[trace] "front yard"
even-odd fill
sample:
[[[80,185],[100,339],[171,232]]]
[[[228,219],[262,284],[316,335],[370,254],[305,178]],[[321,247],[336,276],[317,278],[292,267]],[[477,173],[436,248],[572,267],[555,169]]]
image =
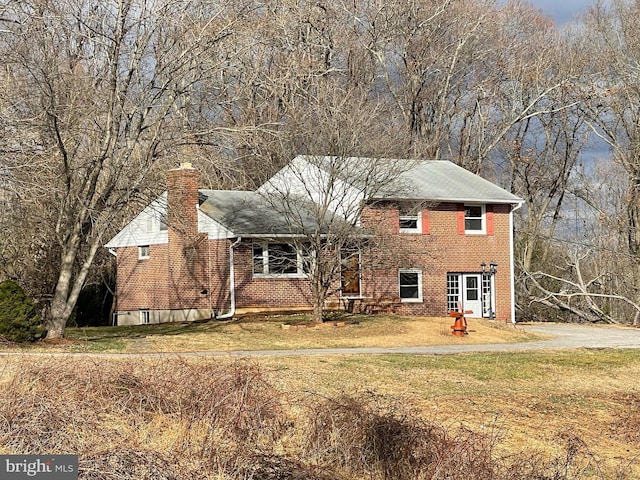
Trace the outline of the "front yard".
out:
[[[202,323],[182,323],[115,327],[67,328],[65,341],[51,344],[44,342],[25,348],[32,350],[83,352],[137,353],[170,352],[269,350],[322,348],[385,347],[419,346],[424,345],[497,343],[526,341],[539,338],[518,328],[498,322],[476,319],[469,319],[469,334],[464,337],[456,337],[451,334],[452,318],[405,317],[380,315],[343,315],[320,325],[311,324],[305,315],[253,317],[230,321],[213,321]]]

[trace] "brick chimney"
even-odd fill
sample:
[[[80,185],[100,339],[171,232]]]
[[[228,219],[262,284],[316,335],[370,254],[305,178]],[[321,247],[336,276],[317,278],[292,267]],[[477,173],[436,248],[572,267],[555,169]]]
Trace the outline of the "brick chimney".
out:
[[[178,168],[167,171],[167,187],[168,195],[167,199],[168,209],[167,219],[169,228],[179,235],[188,238],[194,239],[198,233],[198,221],[197,216],[199,175],[197,170],[192,167],[191,163],[182,163]]]
[[[199,177],[198,170],[192,167],[191,163],[183,163],[178,168],[167,171],[167,194],[168,252],[169,308],[179,312],[202,307],[201,303],[207,298],[199,293],[207,283],[203,279],[203,255],[200,250],[198,228],[198,189]]]

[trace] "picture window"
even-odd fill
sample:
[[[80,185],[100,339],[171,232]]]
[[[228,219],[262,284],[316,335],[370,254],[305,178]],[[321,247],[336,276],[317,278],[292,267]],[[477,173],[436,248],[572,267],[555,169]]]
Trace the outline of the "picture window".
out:
[[[310,266],[309,260],[305,262],[303,257],[297,250],[295,246],[287,243],[265,243],[253,243],[253,273],[257,276],[296,277],[301,277],[308,273]]]

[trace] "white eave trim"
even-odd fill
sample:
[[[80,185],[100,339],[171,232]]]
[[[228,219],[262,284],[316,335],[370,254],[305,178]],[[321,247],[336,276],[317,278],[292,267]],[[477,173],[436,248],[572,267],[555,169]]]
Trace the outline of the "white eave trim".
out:
[[[507,199],[460,198],[422,199],[418,198],[398,197],[372,197],[371,200],[376,201],[406,201],[430,203],[434,204],[441,203],[451,203],[484,204],[501,204],[517,206],[518,205],[522,205],[525,201],[521,199],[505,200]]]
[[[159,245],[168,244],[168,231],[163,231],[150,234],[137,234],[133,233],[125,227],[125,228],[106,244],[104,246],[109,249],[146,245]]]

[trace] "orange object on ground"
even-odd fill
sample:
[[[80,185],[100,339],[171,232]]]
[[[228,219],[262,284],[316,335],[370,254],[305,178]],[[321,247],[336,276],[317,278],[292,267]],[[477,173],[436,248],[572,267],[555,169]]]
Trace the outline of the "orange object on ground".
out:
[[[453,331],[453,335],[458,336],[463,336],[468,334],[467,329],[467,322],[464,315],[473,312],[470,310],[460,312],[451,310],[448,315],[455,318],[454,324],[450,327]]]

